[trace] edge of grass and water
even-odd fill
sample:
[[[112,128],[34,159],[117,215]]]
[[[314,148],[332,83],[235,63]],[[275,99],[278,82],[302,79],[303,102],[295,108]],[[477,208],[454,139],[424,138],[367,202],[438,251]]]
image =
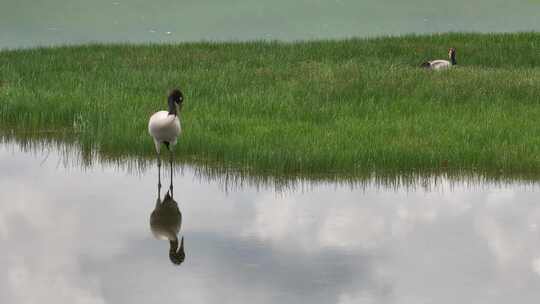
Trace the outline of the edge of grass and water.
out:
[[[347,187],[351,189],[375,189],[399,191],[423,189],[427,191],[461,188],[476,190],[488,189],[492,187],[509,187],[527,189],[536,189],[538,176],[515,172],[511,174],[503,172],[485,172],[474,170],[454,170],[444,169],[364,172],[356,175],[346,174],[337,175],[333,174],[268,174],[240,168],[231,168],[225,167],[218,163],[196,162],[179,159],[175,161],[173,170],[180,175],[189,174],[203,182],[211,181],[221,185],[224,191],[242,190],[249,186],[258,189],[272,189],[278,193],[284,193],[298,191],[309,191],[320,186],[336,186]],[[93,151],[83,151],[74,136],[60,137],[55,133],[46,133],[38,136],[24,137],[0,137],[0,145],[7,147],[11,153],[29,153],[44,161],[48,160],[51,153],[58,155],[55,166],[70,169],[91,170],[97,168],[114,168],[133,175],[145,175],[153,171],[157,172],[157,164],[153,157],[142,158],[135,156],[113,156]],[[164,170],[169,171],[168,163]]]
[[[182,119],[184,132],[175,151],[178,162],[195,164],[212,172],[239,172],[241,176],[294,176],[329,179],[337,176],[344,180],[398,174],[431,174],[507,176],[534,181],[540,173],[540,126],[537,122],[540,112],[540,33],[480,34],[451,33],[447,34],[285,43],[281,42],[208,42],[159,45],[98,44],[0,51],[0,132],[5,140],[23,140],[50,136],[58,140],[75,143],[87,156],[96,153],[107,159],[118,160],[127,157],[145,162],[154,158],[153,144],[146,130],[147,119],[152,112],[166,107],[167,90],[180,85],[186,97]],[[418,65],[425,59],[444,58],[448,47],[457,47],[459,65],[454,69],[440,73],[419,69]]]

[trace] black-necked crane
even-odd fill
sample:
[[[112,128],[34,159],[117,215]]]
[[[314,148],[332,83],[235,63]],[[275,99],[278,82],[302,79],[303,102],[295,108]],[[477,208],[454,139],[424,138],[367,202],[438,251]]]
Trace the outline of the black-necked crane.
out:
[[[437,70],[441,70],[450,68],[453,66],[457,65],[456,56],[456,49],[454,48],[450,48],[449,50],[448,57],[449,55],[449,60],[438,60],[426,61],[421,64],[421,67],[428,69]]]
[[[159,111],[155,113],[150,117],[148,125],[148,133],[152,136],[157,154],[158,166],[158,174],[160,175],[161,162],[160,153],[161,145],[164,144],[169,151],[172,165],[173,152],[172,150],[174,145],[176,145],[178,137],[180,136],[182,130],[181,127],[180,118],[179,114],[181,111],[184,98],[182,92],[178,89],[173,89],[168,96],[168,111]],[[161,184],[160,177],[157,183]],[[171,179],[172,177],[172,168],[171,170]]]

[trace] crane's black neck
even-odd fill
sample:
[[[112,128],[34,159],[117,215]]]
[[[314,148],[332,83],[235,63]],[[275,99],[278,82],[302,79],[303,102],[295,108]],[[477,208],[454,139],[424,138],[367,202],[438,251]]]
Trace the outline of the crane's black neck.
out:
[[[455,52],[452,52],[450,56],[450,60],[452,64],[453,65],[457,65],[456,56],[455,57]]]
[[[171,97],[168,98],[168,103],[169,115],[177,115],[177,109],[176,104],[173,98]]]

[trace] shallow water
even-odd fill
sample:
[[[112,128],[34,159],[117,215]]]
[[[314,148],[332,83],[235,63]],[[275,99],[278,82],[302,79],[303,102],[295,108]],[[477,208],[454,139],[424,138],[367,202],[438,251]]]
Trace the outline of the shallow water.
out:
[[[277,192],[272,188],[244,186],[225,191],[222,184],[203,179],[188,167],[174,177],[174,197],[182,214],[180,235],[185,238],[185,261],[177,267],[169,259],[169,242],[153,237],[149,222],[157,198],[157,168],[132,173],[111,165],[79,166],[77,160],[67,161],[57,149],[25,151],[14,144],[3,144],[0,148],[0,238],[2,245],[0,260],[0,303],[334,303],[536,303],[540,295],[540,196],[537,185],[513,183],[507,185],[485,184],[480,187],[442,181],[433,189],[389,189],[374,185],[361,188],[329,183],[314,185],[308,189]],[[169,183],[168,168],[164,166],[161,199]]]
[[[362,37],[379,35],[457,31],[504,32],[540,30],[540,0],[453,0],[411,0],[407,1],[393,0],[303,0],[289,1],[237,0],[231,1],[211,0],[189,1],[155,0],[49,0],[45,1],[25,0],[2,0],[0,6],[0,48],[10,48],[57,44],[73,44],[96,41],[109,42],[152,42],[265,39],[294,40],[337,38],[356,36]]]

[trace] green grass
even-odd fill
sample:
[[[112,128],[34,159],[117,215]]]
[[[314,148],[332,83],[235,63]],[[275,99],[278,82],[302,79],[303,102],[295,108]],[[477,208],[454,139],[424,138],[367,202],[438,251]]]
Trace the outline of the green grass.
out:
[[[130,156],[142,159],[154,157],[154,147],[147,131],[147,120],[154,111],[166,108],[166,93],[171,88],[180,86],[186,96],[182,116],[183,133],[175,153],[180,161],[208,165],[215,165],[273,175],[289,174],[314,175],[326,174],[355,175],[384,171],[409,171],[458,170],[540,174],[540,33],[498,34],[454,34],[289,43],[266,42],[216,43],[207,42],[170,45],[92,45],[0,51],[0,128],[6,137],[39,136],[44,133],[71,136],[84,151],[93,151],[110,158]],[[417,67],[425,59],[445,59],[448,47],[456,47],[459,66],[449,71],[437,72],[423,70]]]

